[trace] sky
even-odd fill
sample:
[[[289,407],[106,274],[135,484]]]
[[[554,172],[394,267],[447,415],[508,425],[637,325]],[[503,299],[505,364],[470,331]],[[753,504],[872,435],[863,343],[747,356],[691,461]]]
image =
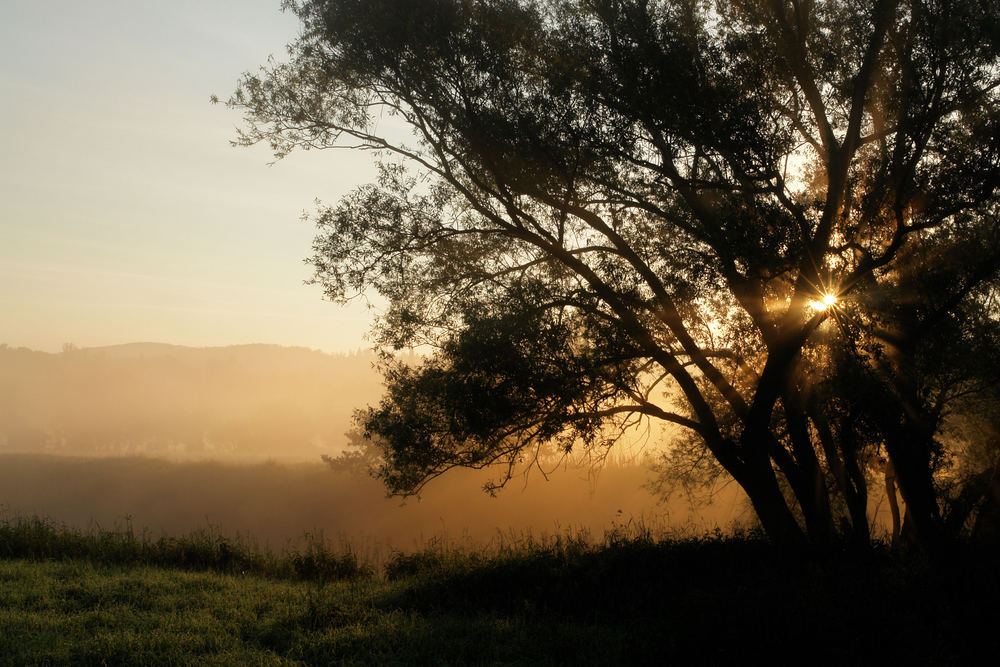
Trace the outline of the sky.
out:
[[[323,300],[320,288],[303,284],[312,274],[302,260],[310,254],[314,228],[301,215],[314,209],[316,199],[329,203],[374,176],[370,154],[345,151],[297,152],[275,164],[267,147],[240,148],[229,145],[242,121],[239,113],[208,102],[212,93],[227,99],[242,73],[263,65],[271,54],[280,59],[299,28],[294,16],[280,12],[280,0],[57,0],[0,0],[0,291],[0,343],[56,352],[68,343],[82,347],[149,341],[199,346],[256,343],[296,345],[336,352],[371,346],[364,338],[371,316],[362,303],[343,307]]]

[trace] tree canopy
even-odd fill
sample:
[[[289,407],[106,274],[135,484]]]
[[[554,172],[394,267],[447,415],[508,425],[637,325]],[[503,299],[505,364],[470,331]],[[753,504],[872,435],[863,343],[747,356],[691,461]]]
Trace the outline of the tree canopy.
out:
[[[945,531],[939,470],[945,417],[963,400],[996,384],[1000,250],[1000,20],[989,0],[308,0],[285,3],[303,22],[288,58],[245,76],[229,103],[247,115],[241,143],[267,142],[279,157],[294,149],[343,148],[381,151],[380,177],[316,214],[315,279],[335,302],[374,290],[389,303],[373,332],[382,347],[429,346],[434,352],[420,366],[389,365],[384,401],[362,415],[362,425],[384,450],[383,477],[394,492],[409,492],[450,467],[518,462],[549,442],[565,448],[609,446],[636,418],[670,422],[744,487],[766,532],[779,543],[828,542],[843,525],[858,539],[868,540],[866,472],[880,451],[892,461],[914,535],[936,541]]]

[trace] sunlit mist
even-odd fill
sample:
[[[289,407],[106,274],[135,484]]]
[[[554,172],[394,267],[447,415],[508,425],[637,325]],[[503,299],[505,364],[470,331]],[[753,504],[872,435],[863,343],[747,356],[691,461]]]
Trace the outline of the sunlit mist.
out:
[[[320,455],[338,456],[348,444],[352,410],[377,402],[382,389],[372,352],[332,355],[309,349],[261,345],[196,348],[153,343],[79,349],[69,346],[59,354],[0,346],[0,515],[40,515],[84,529],[92,522],[111,528],[128,518],[138,527],[177,536],[210,524],[229,534],[241,532],[278,548],[310,529],[408,548],[438,533],[486,540],[501,530],[547,532],[583,528],[597,536],[614,521],[643,518],[656,524],[669,513],[672,525],[704,530],[747,517],[741,495],[730,488],[712,508],[693,508],[681,494],[664,506],[647,486],[649,463],[642,459],[612,461],[597,473],[582,463],[547,467],[548,483],[537,470],[528,479],[520,474],[495,499],[481,492],[494,470],[450,474],[429,487],[418,502],[386,497],[385,488],[360,465],[350,469],[325,464]]]

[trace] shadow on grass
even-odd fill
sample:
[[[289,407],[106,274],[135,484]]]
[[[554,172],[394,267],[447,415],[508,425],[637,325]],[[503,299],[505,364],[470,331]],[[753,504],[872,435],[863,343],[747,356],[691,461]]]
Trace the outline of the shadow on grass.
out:
[[[897,553],[880,546],[864,552],[839,552],[791,559],[756,536],[660,541],[645,538],[611,541],[596,547],[564,540],[488,555],[435,549],[396,557],[387,564],[387,576],[407,582],[380,600],[383,607],[426,618],[493,619],[479,629],[492,639],[469,637],[468,642],[491,646],[510,640],[521,646],[545,646],[540,655],[593,664],[662,664],[664,659],[753,664],[766,660],[775,664],[867,664],[880,655],[893,660],[892,664],[966,664],[984,654],[996,655],[1000,570],[997,550],[964,547],[934,565],[917,555]],[[419,632],[408,643],[434,642]],[[438,633],[442,622],[435,622],[427,632]]]
[[[65,650],[87,650],[94,656],[120,657],[123,645],[148,657],[162,637],[157,629],[140,642],[136,622],[169,623],[177,603],[205,613],[225,628],[214,644],[202,646],[203,631],[191,635],[190,656],[270,656],[313,664],[835,664],[950,665],[977,664],[999,652],[1000,553],[996,548],[966,544],[935,560],[877,545],[869,550],[789,556],[754,534],[686,539],[654,539],[648,531],[612,532],[596,545],[584,536],[521,537],[478,548],[455,548],[439,541],[418,552],[392,554],[381,577],[347,552],[335,552],[318,540],[280,557],[212,534],[154,540],[130,531],[79,533],[36,519],[0,521],[0,557],[67,561],[65,568],[85,568],[83,563],[199,569],[246,576],[192,578],[174,598],[157,592],[165,585],[149,583],[151,569],[105,573],[105,588],[61,574],[53,624],[109,609],[127,609],[127,616],[102,627],[111,645],[76,639]],[[25,620],[18,631],[36,633],[35,625]],[[21,604],[33,610],[30,585]]]

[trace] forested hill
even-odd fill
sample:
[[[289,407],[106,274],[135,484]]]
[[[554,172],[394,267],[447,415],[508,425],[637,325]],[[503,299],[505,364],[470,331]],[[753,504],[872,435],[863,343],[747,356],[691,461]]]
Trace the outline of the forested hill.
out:
[[[261,345],[198,348],[152,343],[135,343],[97,348],[68,348],[57,354],[0,346],[0,451],[95,455],[139,454],[183,458],[318,460],[319,454],[339,451],[343,446],[353,410],[378,400],[382,385],[373,365],[376,358],[370,351],[336,356],[304,348]]]

